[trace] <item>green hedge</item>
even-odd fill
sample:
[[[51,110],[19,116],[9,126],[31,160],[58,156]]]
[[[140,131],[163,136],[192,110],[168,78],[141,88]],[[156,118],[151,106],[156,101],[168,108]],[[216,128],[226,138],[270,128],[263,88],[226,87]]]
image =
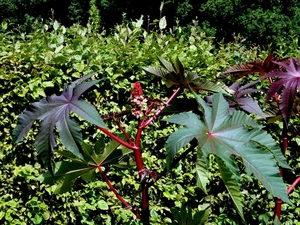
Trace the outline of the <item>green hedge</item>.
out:
[[[5,224],[111,224],[133,224],[138,222],[130,211],[124,209],[102,181],[75,184],[72,192],[60,195],[52,195],[53,188],[39,182],[34,179],[43,172],[37,159],[34,147],[34,131],[19,145],[13,146],[11,142],[12,129],[16,126],[17,117],[30,103],[50,94],[57,93],[66,84],[91,71],[97,72],[96,78],[106,78],[85,97],[96,105],[102,115],[112,112],[123,110],[129,102],[132,84],[136,81],[140,80],[147,95],[155,97],[168,96],[168,91],[156,77],[147,77],[141,68],[151,65],[158,65],[157,55],[167,59],[179,57],[187,69],[193,71],[210,80],[215,80],[217,75],[226,68],[237,63],[266,57],[267,53],[256,47],[245,49],[238,37],[234,43],[213,45],[213,39],[208,37],[195,26],[191,26],[188,33],[183,33],[181,27],[176,27],[167,34],[162,30],[148,33],[140,27],[143,21],[139,20],[131,24],[116,26],[112,34],[96,33],[91,25],[84,27],[77,24],[67,28],[55,21],[51,24],[35,29],[33,33],[17,35],[12,34],[3,22],[2,27],[4,32],[0,34],[0,101],[2,112],[0,116],[0,126],[4,128],[0,132],[0,159],[1,163],[0,178],[0,223]],[[210,187],[211,195],[207,196],[195,187],[194,171],[189,170],[194,155],[191,155],[177,167],[168,178],[160,180],[151,190],[151,214],[153,224],[170,223],[172,218],[169,208],[173,206],[180,207],[183,199],[189,200],[196,209],[211,203],[213,212],[208,220],[212,223],[238,224],[240,220],[235,210],[225,211],[233,207],[228,195],[223,193],[223,187],[213,167],[211,171],[216,182]],[[156,126],[160,125],[164,127],[164,123],[158,120],[156,125],[149,129],[143,142],[145,162],[148,167],[159,171],[164,167],[165,159],[164,142],[172,128],[156,130]],[[273,211],[273,199],[269,199],[258,184],[253,184],[251,178],[245,177],[245,188],[248,192],[245,196],[246,205],[255,199],[259,204],[253,204],[253,209],[248,209],[247,221],[256,223],[263,221],[259,216]],[[109,174],[119,191],[130,201],[139,198],[137,187],[137,175],[129,170],[109,170]],[[295,54],[299,51],[283,45],[280,54]],[[84,135],[91,140],[95,140],[94,128],[89,128]],[[254,188],[246,189],[251,184]],[[299,195],[295,197],[299,202]]]

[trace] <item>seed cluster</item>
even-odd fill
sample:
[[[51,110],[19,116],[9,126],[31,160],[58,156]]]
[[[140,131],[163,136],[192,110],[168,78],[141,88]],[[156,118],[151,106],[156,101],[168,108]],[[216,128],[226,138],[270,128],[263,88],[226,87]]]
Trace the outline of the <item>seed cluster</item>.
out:
[[[147,103],[147,98],[144,97],[143,94],[142,88],[139,82],[136,82],[135,84],[134,82],[132,94],[131,103],[133,107],[132,108],[132,114],[138,118],[142,116],[143,114],[143,109],[142,111],[143,106]]]

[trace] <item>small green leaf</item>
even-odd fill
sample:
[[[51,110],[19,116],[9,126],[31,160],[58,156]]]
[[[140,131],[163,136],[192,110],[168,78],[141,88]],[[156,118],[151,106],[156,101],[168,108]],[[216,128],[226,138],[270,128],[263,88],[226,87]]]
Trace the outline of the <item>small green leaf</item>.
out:
[[[163,17],[159,20],[159,29],[162,30],[166,28],[167,24],[166,17],[165,16]]]
[[[59,26],[59,24],[55,19],[53,26],[53,27],[55,31],[58,30]]]
[[[108,210],[109,208],[107,203],[103,200],[99,200],[97,203],[97,207],[98,205],[99,209],[104,210]]]
[[[5,21],[4,20],[1,24],[3,30],[6,30],[8,26],[8,23]]]
[[[135,27],[137,28],[141,28],[142,25],[144,20],[143,21],[143,16],[141,16],[139,20],[135,23]]]
[[[35,214],[34,218],[32,219],[34,224],[41,224],[42,220],[43,222],[43,217],[41,215]]]
[[[66,62],[67,58],[66,57],[62,55],[59,55],[57,56],[52,60],[56,63],[59,64],[64,64]]]

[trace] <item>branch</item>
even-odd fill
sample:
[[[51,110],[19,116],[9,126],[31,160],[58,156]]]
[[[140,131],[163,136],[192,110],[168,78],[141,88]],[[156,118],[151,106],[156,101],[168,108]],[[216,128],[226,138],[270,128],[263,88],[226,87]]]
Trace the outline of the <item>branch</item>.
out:
[[[161,113],[177,95],[181,90],[180,86],[179,88],[177,88],[175,92],[172,95],[165,103],[165,104],[160,107],[153,116],[149,118],[150,119],[145,122],[141,123],[141,128],[145,128],[146,127]]]
[[[119,117],[120,117],[129,113],[131,112],[129,110],[125,110],[123,111],[122,111],[118,113],[111,113],[107,115],[102,116],[102,120],[105,121]]]
[[[117,124],[119,128],[123,133],[128,141],[130,145],[134,146],[134,144],[129,135],[128,134],[121,125],[120,120],[120,118],[114,118],[114,120]]]
[[[130,145],[130,144],[124,141],[118,137],[116,136],[106,129],[102,127],[98,126],[97,127],[97,128],[104,132],[106,134],[114,140],[121,144],[125,147],[132,150],[137,150],[138,148],[138,147],[134,145]]]
[[[137,216],[137,218],[141,219],[141,217],[139,213],[135,211],[131,205],[120,195],[111,183],[104,172],[103,171],[100,165],[97,166],[97,167],[102,177],[105,181],[109,187],[110,189],[122,203],[124,206]]]

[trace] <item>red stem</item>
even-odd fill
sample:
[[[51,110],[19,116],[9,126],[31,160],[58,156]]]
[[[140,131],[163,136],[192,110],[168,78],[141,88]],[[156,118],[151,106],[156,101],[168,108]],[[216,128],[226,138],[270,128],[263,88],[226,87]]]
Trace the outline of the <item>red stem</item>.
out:
[[[139,173],[139,176],[141,172],[144,168],[142,159],[141,154],[140,144],[141,136],[143,128],[141,128],[139,127],[136,135],[135,146],[138,148],[136,149],[135,149],[134,153],[137,166],[137,169]]]
[[[281,199],[278,199],[276,200],[275,213],[278,218],[279,220],[281,216],[281,206],[283,202]],[[293,190],[298,184],[300,181],[300,177],[298,177],[288,189],[287,192],[287,194],[290,194]]]
[[[97,128],[104,132],[106,134],[114,140],[121,144],[125,147],[129,149],[134,150],[138,149],[138,147],[134,145],[130,145],[130,144],[124,141],[118,137],[116,136],[106,129],[102,127],[98,126],[97,127]]]
[[[276,202],[275,210],[275,214],[278,218],[280,221],[281,213],[281,206],[283,201],[281,199],[277,199]]]
[[[152,109],[151,107],[147,110],[143,119],[138,125],[138,129],[136,134],[135,143],[133,143],[127,133],[119,126],[119,127],[123,132],[127,138],[130,143],[122,140],[103,127],[97,126],[97,128],[104,132],[104,133],[124,146],[130,149],[134,150],[134,154],[138,172],[141,180],[142,196],[141,209],[142,207],[142,215],[138,214],[139,213],[134,212],[130,204],[125,201],[122,197],[115,189],[106,176],[103,172],[100,165],[98,165],[99,171],[111,190],[114,192],[117,197],[122,203],[122,204],[130,209],[137,217],[143,221],[144,225],[149,224],[150,213],[149,206],[149,197],[147,181],[146,179],[142,179],[144,168],[141,151],[140,147],[142,131],[157,117],[174,98],[180,92],[181,88],[177,88],[176,90],[163,106],[161,106],[153,116],[152,116],[145,122],[146,119]]]
[[[134,144],[127,132],[126,132],[122,126],[121,127],[120,121],[116,121],[119,128],[123,133],[131,146],[134,146]]]
[[[282,146],[283,144],[282,149],[283,147],[282,151],[282,154],[285,156],[287,148],[288,142],[287,136],[286,138],[285,136],[283,139],[283,143]]]
[[[297,185],[300,181],[300,177],[298,177],[288,189],[287,192],[289,195],[292,191]]]
[[[164,105],[159,108],[153,116],[149,118],[149,120],[145,121],[147,122],[141,123],[141,127],[144,128],[146,127],[159,115],[165,108],[176,96],[180,91],[182,89],[180,88],[181,87],[177,88],[175,92],[172,95],[165,103]]]
[[[164,109],[175,97],[179,92],[181,88],[178,88],[167,101],[164,105],[160,107],[156,113],[145,122],[146,117],[147,117],[151,110],[152,109],[148,109],[145,114],[143,119],[139,124],[137,134],[136,133],[135,145],[138,149],[134,151],[137,167],[139,174],[141,180],[142,176],[142,172],[144,168],[141,153],[140,146],[140,142],[143,129],[147,127]],[[144,225],[149,224],[150,211],[149,208],[149,198],[148,187],[146,179],[145,180],[141,181],[142,195],[142,201],[141,205],[142,211],[142,220],[144,224]]]
[[[111,183],[104,172],[103,171],[100,165],[97,166],[97,167],[102,177],[105,181],[109,187],[110,189],[122,203],[122,204],[137,216],[137,218],[141,219],[141,217],[139,213],[133,210],[133,207],[120,195]]]
[[[277,93],[275,93],[274,96],[276,103],[279,104],[279,99]],[[271,85],[273,82],[272,78],[271,77],[268,78],[270,83]]]

